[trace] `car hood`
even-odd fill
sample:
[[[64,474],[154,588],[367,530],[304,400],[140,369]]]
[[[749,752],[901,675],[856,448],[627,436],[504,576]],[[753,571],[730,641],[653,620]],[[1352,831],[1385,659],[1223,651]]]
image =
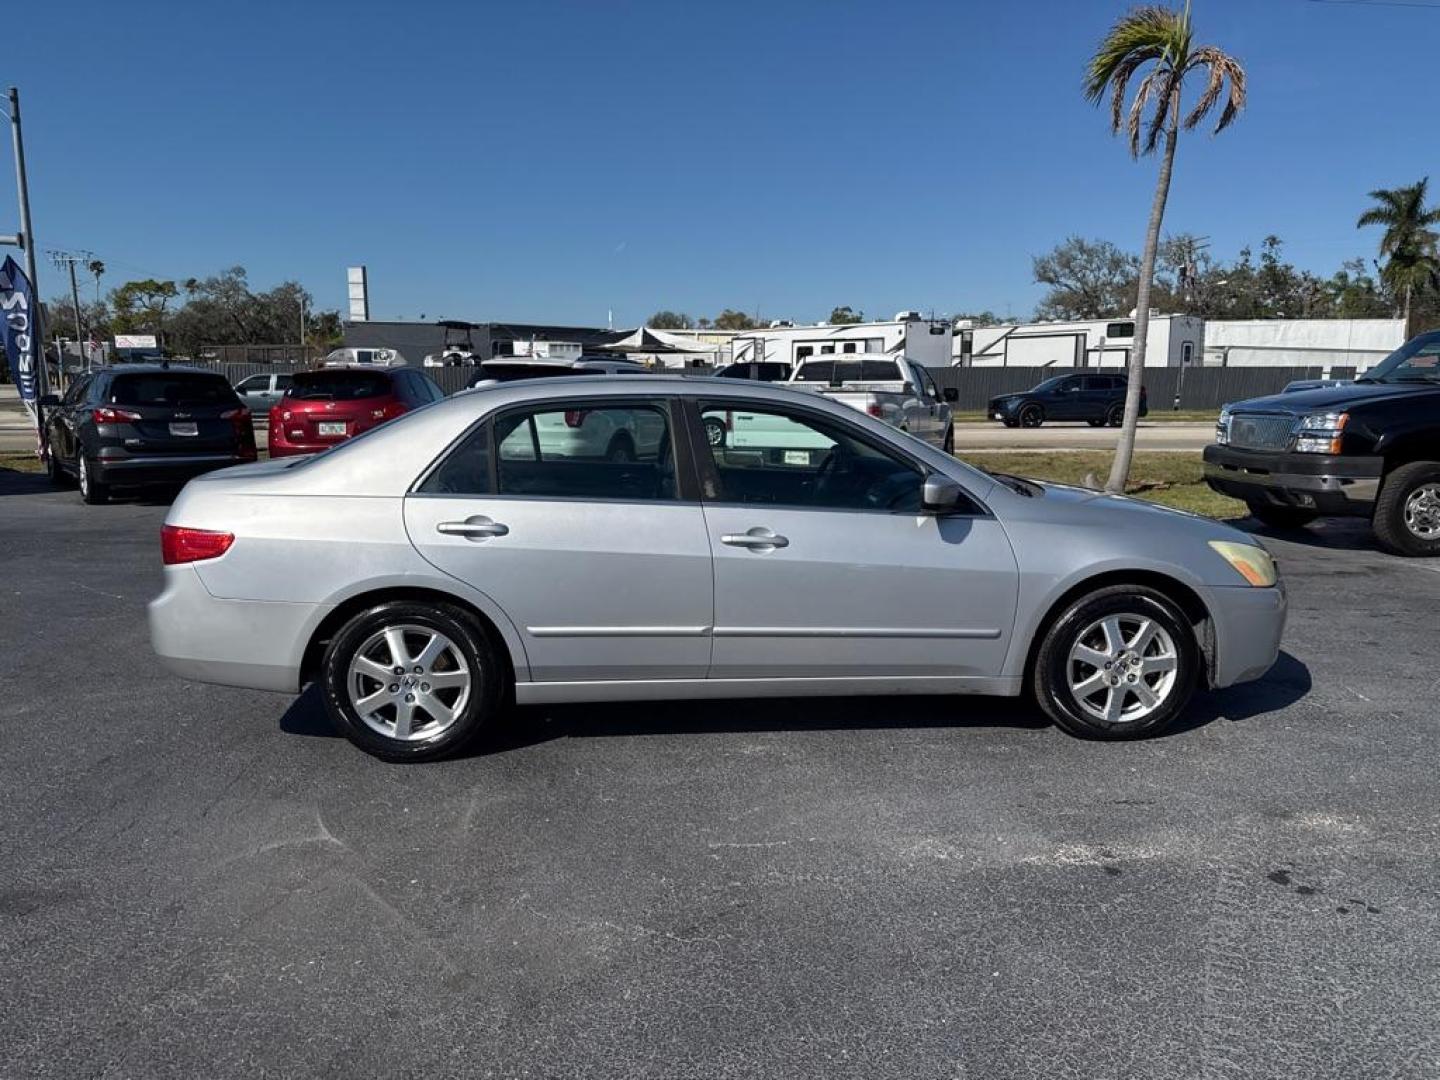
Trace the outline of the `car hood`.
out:
[[[1358,383],[1344,386],[1297,391],[1246,400],[1228,405],[1231,410],[1237,412],[1271,412],[1292,415],[1332,410],[1377,401],[1417,395],[1440,395],[1440,385],[1411,385]]]

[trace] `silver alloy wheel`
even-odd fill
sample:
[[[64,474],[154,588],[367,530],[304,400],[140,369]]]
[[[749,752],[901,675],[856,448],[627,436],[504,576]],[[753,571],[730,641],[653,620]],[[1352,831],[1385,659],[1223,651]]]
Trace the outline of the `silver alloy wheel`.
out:
[[[1106,616],[1090,624],[1076,639],[1071,649],[1066,669],[1069,688],[1078,706],[1092,718],[1110,723],[1130,723],[1147,718],[1164,704],[1176,683],[1178,652],[1170,634],[1152,618],[1146,615],[1122,613]]]
[[[401,624],[377,630],[355,652],[348,668],[347,686],[350,703],[365,725],[385,737],[408,742],[431,740],[450,728],[460,718],[478,681],[461,649],[445,635],[427,626]]]
[[[1410,533],[1418,538],[1429,541],[1440,538],[1440,484],[1428,483],[1416,488],[1406,499],[1403,510],[1403,516],[1406,527]]]

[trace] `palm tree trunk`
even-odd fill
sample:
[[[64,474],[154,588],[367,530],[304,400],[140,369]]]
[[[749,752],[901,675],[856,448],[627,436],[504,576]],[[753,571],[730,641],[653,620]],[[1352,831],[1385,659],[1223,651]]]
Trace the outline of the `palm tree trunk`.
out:
[[[1178,135],[1180,102],[1178,92],[1172,100],[1164,155],[1161,163],[1141,260],[1133,344],[1129,364],[1123,422],[1116,446],[1116,451],[1106,490],[1115,494],[1123,493],[1127,482],[1134,451],[1147,342],[1151,292],[1161,227],[1170,185]]]

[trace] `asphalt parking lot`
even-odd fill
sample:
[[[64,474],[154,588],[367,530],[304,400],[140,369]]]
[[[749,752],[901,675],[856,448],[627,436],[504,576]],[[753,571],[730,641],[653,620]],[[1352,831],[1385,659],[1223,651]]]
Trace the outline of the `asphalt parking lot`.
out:
[[[544,707],[522,711],[472,756],[431,766],[387,767],[332,735],[317,701],[188,684],[163,673],[150,655],[142,606],[158,590],[161,500],[89,508],[37,478],[0,472],[6,754],[0,760],[0,1074],[17,1077],[440,1076],[549,1077],[1432,1077],[1440,1073],[1440,925],[1435,622],[1440,566],[1378,554],[1361,525],[1323,524],[1297,543],[1266,536],[1291,589],[1292,618],[1281,662],[1264,682],[1200,697],[1182,731],[1144,744],[1076,742],[1012,702],[936,699]]]

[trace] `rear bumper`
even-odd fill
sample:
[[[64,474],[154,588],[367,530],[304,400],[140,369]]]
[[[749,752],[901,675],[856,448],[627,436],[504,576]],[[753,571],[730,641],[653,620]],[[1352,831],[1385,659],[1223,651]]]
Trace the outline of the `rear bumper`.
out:
[[[198,681],[256,689],[294,693],[299,689],[300,668],[311,630],[330,608],[322,604],[217,599],[208,592],[192,564],[164,568],[164,591],[148,605],[147,613],[152,646],[163,666],[176,675]]]
[[[1205,480],[1216,492],[1248,502],[1305,509],[1332,516],[1368,516],[1372,511],[1385,466],[1382,457],[1316,455],[1240,450],[1213,444],[1204,449]]]
[[[1287,615],[1287,597],[1282,584],[1272,588],[1235,587],[1210,589],[1207,598],[1214,631],[1214,648],[1210,681],[1213,688],[1220,688],[1260,678],[1273,666],[1277,658]]]
[[[255,461],[256,454],[224,453],[211,453],[115,456],[105,456],[106,452],[103,448],[100,457],[94,460],[95,479],[100,483],[115,486],[181,483],[203,473]]]

